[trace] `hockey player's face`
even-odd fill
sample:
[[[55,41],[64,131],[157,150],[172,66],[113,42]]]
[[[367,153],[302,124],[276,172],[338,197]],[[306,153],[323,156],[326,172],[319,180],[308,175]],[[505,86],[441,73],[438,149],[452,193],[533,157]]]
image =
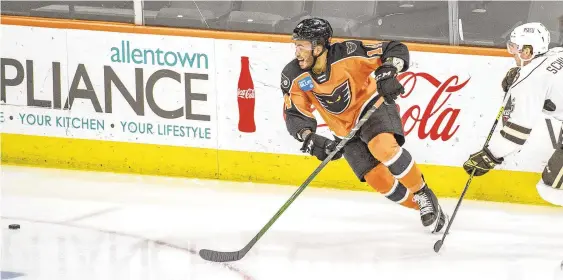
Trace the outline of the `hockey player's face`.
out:
[[[299,65],[301,69],[306,69],[312,66],[313,63],[312,46],[311,42],[307,41],[296,41],[294,42],[295,46],[295,55],[299,62]]]
[[[532,55],[528,48],[527,50],[526,47],[523,51],[517,54],[513,54],[514,59],[516,63],[516,65],[521,66],[527,65],[532,57]]]
[[[517,44],[511,43],[510,40],[507,44],[507,49],[509,53],[509,54],[513,55],[513,57],[516,63],[516,65],[521,66],[526,65],[532,57],[531,50],[531,49],[527,47],[523,47],[521,51]]]

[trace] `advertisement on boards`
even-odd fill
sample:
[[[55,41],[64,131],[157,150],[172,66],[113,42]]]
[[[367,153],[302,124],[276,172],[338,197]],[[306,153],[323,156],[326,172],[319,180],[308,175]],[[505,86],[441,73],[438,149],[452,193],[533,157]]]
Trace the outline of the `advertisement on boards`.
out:
[[[501,57],[462,55],[416,52],[412,52],[411,70],[398,76],[406,90],[405,94],[398,100],[409,147],[418,160],[424,163],[453,166],[461,166],[471,153],[474,153],[481,149],[491,128],[501,106],[504,93],[501,88],[501,82],[508,70],[515,66],[513,58]],[[521,151],[507,157],[496,169],[535,172],[541,172],[555,148],[561,140],[561,123],[548,116],[539,119],[525,145]],[[496,129],[502,129],[499,124]]]
[[[2,33],[18,40],[1,41],[1,126],[4,133],[208,148],[236,151],[307,156],[299,150],[302,144],[288,134],[283,116],[284,99],[280,87],[282,68],[295,57],[293,44],[137,34],[42,28],[3,25]],[[500,84],[507,70],[515,64],[511,58],[422,52],[411,51],[410,69],[398,76],[406,91],[397,101],[407,139],[406,147],[421,164],[460,166],[470,154],[481,148],[497,113],[503,96]],[[524,150],[509,157],[499,169],[539,172],[556,146],[563,141],[561,123],[546,117],[536,124]],[[318,123],[318,133],[331,137],[330,131],[318,113],[313,111]]]
[[[217,141],[213,41],[199,38],[143,35],[77,30],[68,30],[12,26],[2,26],[2,34],[18,40],[2,40],[1,62],[2,74],[3,132],[20,134],[173,145],[215,148]]]
[[[302,144],[288,134],[283,116],[284,99],[280,87],[281,72],[283,68],[293,57],[294,49],[291,44],[283,43],[256,42],[228,40],[215,40],[216,68],[217,92],[218,103],[219,149],[241,151],[305,155],[299,151]],[[330,131],[324,126],[324,122],[318,113],[312,113],[317,117],[319,133],[331,137]]]
[[[405,93],[397,101],[407,139],[406,146],[421,164],[461,166],[471,153],[478,151],[483,144],[501,105],[503,94],[500,84],[506,72],[513,64],[512,58],[432,53],[411,51],[410,68],[397,77],[405,88]],[[292,44],[216,40],[215,45],[217,64],[217,92],[219,100],[218,116],[220,130],[219,149],[303,155],[299,150],[301,144],[287,133],[282,111],[284,99],[280,88],[281,70],[295,56]],[[539,122],[528,141],[530,148],[512,156],[499,169],[539,172],[560,138],[561,125],[547,117]],[[240,79],[249,72],[253,83],[252,96],[252,110],[241,110],[240,94]],[[253,117],[252,132],[240,128],[240,120],[246,118],[240,112],[245,112]],[[319,133],[330,137],[331,133],[318,113],[313,112],[317,119]]]

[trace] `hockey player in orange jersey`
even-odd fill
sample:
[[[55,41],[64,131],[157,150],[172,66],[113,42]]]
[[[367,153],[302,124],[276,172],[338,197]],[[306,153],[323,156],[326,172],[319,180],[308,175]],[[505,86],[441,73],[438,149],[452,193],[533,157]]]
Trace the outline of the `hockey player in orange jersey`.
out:
[[[409,66],[409,51],[404,44],[394,41],[375,44],[365,44],[357,40],[352,40],[331,44],[332,29],[328,21],[320,18],[311,18],[301,21],[294,30],[292,38],[295,46],[295,58],[285,66],[281,74],[281,88],[284,94],[286,127],[291,136],[303,143],[301,150],[323,161],[336,146],[341,137],[346,136],[365,112],[383,95],[385,102],[370,117],[343,148],[343,152],[336,155],[333,160],[344,157],[360,181],[365,182],[394,202],[419,211],[422,224],[434,233],[440,232],[449,219],[442,210],[435,195],[425,182],[421,171],[408,151],[401,146],[406,142],[400,116],[394,101],[405,90],[396,78],[396,73],[407,70]],[[334,135],[335,141],[316,134],[317,122],[311,111],[312,106],[317,110]],[[374,72],[376,79],[371,76]]]

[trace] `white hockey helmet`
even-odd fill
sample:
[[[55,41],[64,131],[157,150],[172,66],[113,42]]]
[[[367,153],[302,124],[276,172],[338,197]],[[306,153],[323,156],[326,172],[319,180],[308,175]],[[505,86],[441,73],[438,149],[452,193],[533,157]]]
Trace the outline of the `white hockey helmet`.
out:
[[[510,37],[507,43],[507,47],[510,54],[520,54],[525,46],[527,45],[532,47],[533,53],[532,52],[533,57],[546,53],[549,49],[550,39],[550,32],[542,23],[536,22],[529,23],[523,24],[517,27],[511,32]]]

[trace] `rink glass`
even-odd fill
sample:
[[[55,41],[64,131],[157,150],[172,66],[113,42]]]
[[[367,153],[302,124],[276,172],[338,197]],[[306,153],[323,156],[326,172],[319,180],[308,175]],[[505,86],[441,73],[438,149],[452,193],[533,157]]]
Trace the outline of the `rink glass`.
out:
[[[551,34],[552,46],[563,45],[563,1],[310,1],[222,1],[145,1],[141,2],[123,1],[1,1],[1,15],[11,15],[64,18],[132,23],[139,25],[254,32],[272,34],[290,34],[297,23],[307,15],[322,17],[330,21],[333,28],[335,37],[363,39],[394,40],[449,45],[460,45],[505,48],[511,30],[516,26],[525,22],[540,21],[547,27]]]

